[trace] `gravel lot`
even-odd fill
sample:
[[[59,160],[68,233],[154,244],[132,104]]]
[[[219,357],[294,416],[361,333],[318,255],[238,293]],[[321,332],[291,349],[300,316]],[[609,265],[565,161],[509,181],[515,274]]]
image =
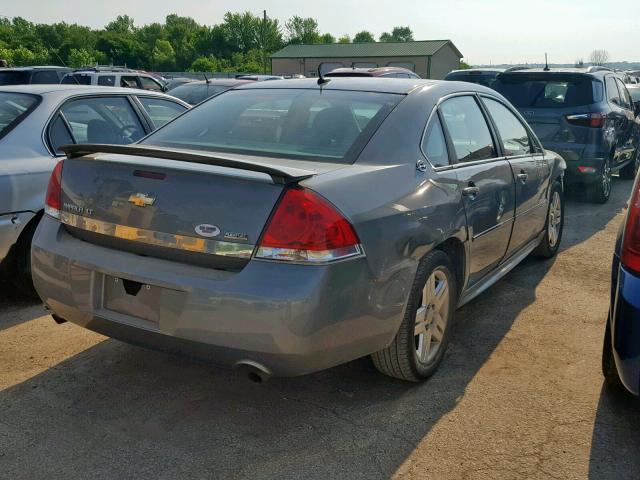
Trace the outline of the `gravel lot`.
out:
[[[563,250],[554,261],[527,260],[481,297],[458,312],[453,341],[441,370],[425,385],[407,385],[377,374],[366,358],[314,375],[292,379],[275,379],[257,386],[227,371],[185,359],[130,346],[67,324],[57,326],[39,305],[21,298],[0,284],[0,478],[23,479],[128,478],[368,478],[589,478],[640,479],[640,402],[603,388],[599,364],[608,300],[610,260],[622,209],[632,186],[630,181],[615,181],[612,201],[602,206],[572,200],[568,203]]]

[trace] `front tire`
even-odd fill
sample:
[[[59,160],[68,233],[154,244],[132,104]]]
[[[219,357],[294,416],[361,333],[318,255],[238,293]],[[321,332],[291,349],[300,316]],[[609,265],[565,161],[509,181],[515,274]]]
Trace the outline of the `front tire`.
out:
[[[409,298],[404,318],[392,343],[386,348],[371,355],[373,363],[380,372],[405,381],[420,382],[431,376],[437,369],[442,360],[448,344],[453,315],[457,300],[457,287],[452,264],[446,253],[435,249],[425,256],[420,263]]]
[[[557,181],[553,185],[549,197],[549,203],[545,228],[545,232],[540,244],[534,252],[538,256],[544,258],[551,258],[557,254],[560,244],[562,238],[564,222],[564,197],[561,182]]]
[[[610,162],[607,158],[604,163],[600,177],[591,186],[591,200],[595,203],[605,204],[609,200],[612,187],[612,176]]]

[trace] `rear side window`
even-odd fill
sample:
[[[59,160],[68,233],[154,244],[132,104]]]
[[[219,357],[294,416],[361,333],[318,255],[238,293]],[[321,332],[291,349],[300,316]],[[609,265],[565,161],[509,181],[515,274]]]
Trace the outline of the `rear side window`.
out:
[[[146,97],[139,97],[140,101],[153,123],[155,128],[158,128],[171,120],[186,110],[186,108],[181,105],[171,101]]]
[[[115,86],[115,76],[111,75],[100,75],[102,76],[98,76],[97,83],[101,86]]]
[[[518,74],[499,75],[492,87],[503,95],[517,108],[563,108],[588,105],[594,102],[594,96],[596,88],[590,77],[585,75],[559,74],[528,74],[518,73]]]
[[[126,97],[95,97],[93,98],[83,98],[71,101],[62,107],[60,111],[70,128],[74,143],[131,144],[144,136],[145,132]]]
[[[61,153],[60,148],[61,146],[75,143],[70,131],[69,130],[62,115],[58,114],[52,123],[49,129],[49,139],[52,149],[57,153]]]
[[[0,85],[6,85],[4,86],[13,85],[19,85],[28,83],[28,76],[27,72],[15,71],[0,71]]]
[[[479,106],[474,98],[470,96],[453,97],[443,102],[440,108],[444,122],[452,140],[458,162],[467,162],[488,159],[496,157],[496,152],[489,128]]]
[[[148,137],[143,143],[162,146],[242,153],[298,159],[351,163],[393,107],[404,97],[392,94],[354,91],[275,88],[261,89],[231,90],[210,99]]]
[[[0,138],[6,134],[23,120],[38,103],[38,97],[27,94],[0,92]]]
[[[58,84],[60,81],[56,70],[48,70],[46,71],[38,71],[33,73],[31,80],[31,84]]]
[[[422,148],[423,152],[431,164],[435,167],[445,166],[449,164],[449,160],[445,137],[438,115],[434,115],[428,127],[422,143]]]
[[[532,153],[530,139],[526,128],[516,116],[506,107],[497,101],[487,98],[482,98],[497,128],[501,138],[505,155],[512,156],[526,155]]]

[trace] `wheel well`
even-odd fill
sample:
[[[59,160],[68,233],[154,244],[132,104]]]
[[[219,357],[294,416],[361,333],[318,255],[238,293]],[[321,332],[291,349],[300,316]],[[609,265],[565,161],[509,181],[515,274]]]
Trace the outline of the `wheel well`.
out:
[[[456,277],[456,282],[458,293],[461,291],[464,284],[465,274],[465,250],[461,241],[455,238],[449,238],[449,239],[435,247],[435,249],[440,250],[447,254],[453,264],[454,269],[454,273]]]

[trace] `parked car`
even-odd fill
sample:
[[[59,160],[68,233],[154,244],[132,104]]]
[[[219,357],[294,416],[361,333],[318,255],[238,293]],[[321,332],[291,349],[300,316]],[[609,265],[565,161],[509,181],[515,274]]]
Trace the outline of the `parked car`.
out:
[[[491,88],[495,82],[498,75],[504,71],[504,69],[494,68],[472,68],[474,69],[454,70],[448,73],[444,78],[444,80],[451,81],[463,81],[483,85]]]
[[[627,84],[626,87],[630,95],[636,112],[640,111],[640,84]]]
[[[635,182],[624,221],[621,226],[615,246],[612,268],[612,281],[609,313],[605,331],[602,364],[603,373],[608,384],[618,387],[622,386],[635,395],[640,395],[640,231],[640,175]]]
[[[166,95],[129,89],[60,85],[0,87],[0,269],[4,278],[12,279],[16,285],[26,292],[32,291],[30,272],[30,251],[31,239],[44,210],[47,182],[51,172],[63,154],[61,147],[66,144],[99,143],[133,143],[188,108],[187,104]]]
[[[58,84],[67,72],[72,71],[69,68],[56,66],[31,66],[33,67],[0,68],[0,86],[15,85],[40,84]]]
[[[181,351],[247,370],[250,377],[259,381],[271,375],[299,375],[326,368],[369,354],[379,371],[404,380],[422,381],[433,373],[441,361],[450,338],[452,313],[498,280],[532,252],[548,258],[557,252],[562,236],[564,208],[562,182],[565,163],[559,155],[544,150],[524,120],[502,96],[480,85],[408,79],[334,79],[319,85],[317,79],[256,82],[231,89],[204,102],[133,146],[66,146],[67,158],[53,170],[47,194],[47,214],[38,228],[31,253],[36,290],[59,321],[69,320],[82,326],[133,343]]]
[[[114,67],[107,66],[103,67],[88,67],[76,70],[65,75],[61,82],[62,84],[77,85],[91,85],[142,89],[152,91],[162,92],[166,90],[165,86],[162,81],[158,79],[156,75],[122,67]]]
[[[193,82],[197,81],[196,79],[192,78],[180,77],[176,77],[178,78],[168,78],[165,84],[165,91],[168,92],[179,86]]]
[[[211,79],[213,80],[191,82],[175,88],[171,91],[171,95],[182,100],[191,105],[195,105],[212,96],[218,94],[236,86],[253,82],[250,80],[224,79]]]
[[[386,67],[364,68],[356,68],[358,67],[348,68],[337,68],[325,74],[324,77],[373,77],[396,78],[409,78],[418,79],[421,77],[409,69],[399,67]]]
[[[566,180],[569,187],[587,188],[593,201],[605,203],[610,197],[612,172],[619,171],[622,178],[633,178],[638,166],[640,122],[636,115],[629,93],[617,74],[603,67],[543,69],[521,69],[500,74],[493,87],[511,102],[527,120],[545,146],[563,156],[568,165]]]

